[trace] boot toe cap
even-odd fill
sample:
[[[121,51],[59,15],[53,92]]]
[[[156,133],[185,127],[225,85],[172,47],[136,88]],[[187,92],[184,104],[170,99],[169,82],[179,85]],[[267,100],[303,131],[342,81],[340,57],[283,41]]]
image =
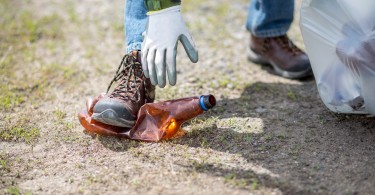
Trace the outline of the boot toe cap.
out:
[[[119,118],[119,120],[135,121],[136,120],[136,116],[132,112],[130,108],[124,103],[113,98],[112,98],[107,97],[102,99],[95,105],[93,110],[94,114],[109,113],[113,113],[111,114],[105,114],[107,115],[112,115],[107,117],[115,118]]]

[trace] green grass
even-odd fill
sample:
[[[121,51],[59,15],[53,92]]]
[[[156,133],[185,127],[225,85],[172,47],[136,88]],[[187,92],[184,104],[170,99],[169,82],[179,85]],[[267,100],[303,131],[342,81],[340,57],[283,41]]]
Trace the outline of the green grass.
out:
[[[13,187],[11,187],[6,190],[7,194],[13,195],[17,195],[21,194],[19,187],[11,186]]]
[[[9,157],[6,153],[0,153],[0,173],[7,172],[11,171],[10,170],[10,166]]]
[[[40,136],[40,129],[36,127],[35,128],[28,118],[28,116],[23,116],[13,122],[9,116],[5,118],[5,123],[4,128],[0,129],[0,140],[2,141],[23,142],[30,144],[34,143]]]
[[[0,89],[1,92],[0,97],[0,110],[3,109],[8,109],[14,107],[15,107],[21,104],[25,101],[25,96],[24,98],[23,94],[19,94],[6,90],[2,90]]]
[[[220,4],[214,9],[215,15],[222,16],[220,17],[226,18],[229,11],[230,11],[230,7],[228,3],[222,3]]]
[[[242,179],[237,179],[236,174],[232,173],[230,173],[224,176],[224,178],[225,182],[238,187],[245,187],[247,184],[246,180]]]
[[[14,127],[15,128],[7,129],[5,130],[0,132],[0,140],[6,141],[10,141],[23,142],[30,143],[36,140],[40,135],[40,130],[37,128]]]
[[[247,188],[253,190],[257,190],[259,187],[259,183],[258,179],[256,179],[254,175],[250,173],[244,173],[243,175],[238,173],[229,173],[225,175],[224,176],[224,181],[229,184],[236,187],[243,188]]]
[[[11,5],[2,9],[7,9],[4,17],[2,21],[1,19],[0,26],[3,33],[9,36],[0,39],[8,43],[20,42],[24,42],[34,43],[42,39],[48,38],[49,39],[61,38],[61,26],[62,20],[58,15],[54,14],[49,15],[39,18],[35,17],[35,14],[30,11],[26,10],[22,10],[14,11]]]
[[[68,3],[67,4],[65,7],[67,14],[68,12],[70,22],[72,22],[77,23],[78,21],[78,16],[74,6],[72,5],[74,4]]]
[[[57,109],[54,111],[54,113],[56,117],[58,122],[61,123],[63,120],[67,115],[64,111]]]
[[[297,96],[293,90],[289,89],[287,93],[287,97],[292,100],[295,101],[297,101]]]
[[[70,68],[58,67],[56,73],[46,75],[49,71],[43,71],[43,66],[34,67],[34,64],[44,63],[38,57],[36,51],[37,47],[42,47],[47,46],[52,47],[52,43],[56,44],[57,40],[63,40],[62,26],[63,20],[55,13],[41,17],[37,17],[35,12],[28,10],[26,1],[23,9],[15,9],[20,6],[14,6],[15,1],[3,0],[0,3],[0,12],[3,13],[0,23],[0,53],[0,84],[0,110],[10,110],[21,105],[26,102],[32,102],[33,105],[37,105],[44,100],[46,88],[55,79],[71,79],[74,75],[75,71]],[[11,132],[22,132],[18,128],[7,132],[7,135],[15,135]],[[40,40],[46,40],[45,44],[37,46]],[[61,73],[61,76],[54,76]],[[1,135],[5,136],[3,131]]]

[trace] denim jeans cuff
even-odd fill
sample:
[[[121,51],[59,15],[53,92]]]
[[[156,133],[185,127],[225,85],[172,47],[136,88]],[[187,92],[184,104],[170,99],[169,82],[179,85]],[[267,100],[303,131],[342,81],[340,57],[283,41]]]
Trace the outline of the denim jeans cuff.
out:
[[[132,51],[137,50],[141,50],[142,43],[140,42],[134,42],[136,43],[132,43],[126,47],[126,52],[129,53]]]
[[[285,35],[289,29],[290,28],[278,28],[280,29],[276,29],[264,30],[256,32],[252,32],[250,31],[252,35],[254,35],[256,37],[262,38],[271,37],[275,37]]]

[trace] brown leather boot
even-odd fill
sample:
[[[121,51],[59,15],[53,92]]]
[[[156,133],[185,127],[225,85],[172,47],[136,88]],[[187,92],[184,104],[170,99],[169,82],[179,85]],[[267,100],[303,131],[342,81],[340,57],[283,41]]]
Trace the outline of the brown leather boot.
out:
[[[294,45],[292,41],[285,35],[277,37],[261,38],[256,37],[251,35],[250,45],[250,49],[248,55],[249,60],[255,63],[259,64],[270,65],[273,67],[275,74],[279,75],[286,78],[297,79],[303,78],[312,75],[312,71],[310,63],[308,57],[304,52]]]
[[[134,51],[123,57],[122,61],[114,77],[107,90],[107,95],[95,104],[92,117],[95,120],[108,125],[130,128],[135,124],[140,107],[146,103],[150,103],[154,101],[155,95],[155,86],[152,85],[150,80],[144,76],[140,59],[140,52]],[[112,82],[120,81],[116,88],[108,95],[108,92],[112,84]]]

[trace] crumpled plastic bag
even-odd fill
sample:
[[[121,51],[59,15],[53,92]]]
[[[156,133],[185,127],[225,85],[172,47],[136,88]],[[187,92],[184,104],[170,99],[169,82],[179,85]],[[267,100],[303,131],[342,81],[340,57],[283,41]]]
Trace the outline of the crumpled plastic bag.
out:
[[[375,114],[375,0],[304,0],[302,4],[300,24],[307,52],[311,62],[319,93],[324,103],[330,110],[340,113]]]

